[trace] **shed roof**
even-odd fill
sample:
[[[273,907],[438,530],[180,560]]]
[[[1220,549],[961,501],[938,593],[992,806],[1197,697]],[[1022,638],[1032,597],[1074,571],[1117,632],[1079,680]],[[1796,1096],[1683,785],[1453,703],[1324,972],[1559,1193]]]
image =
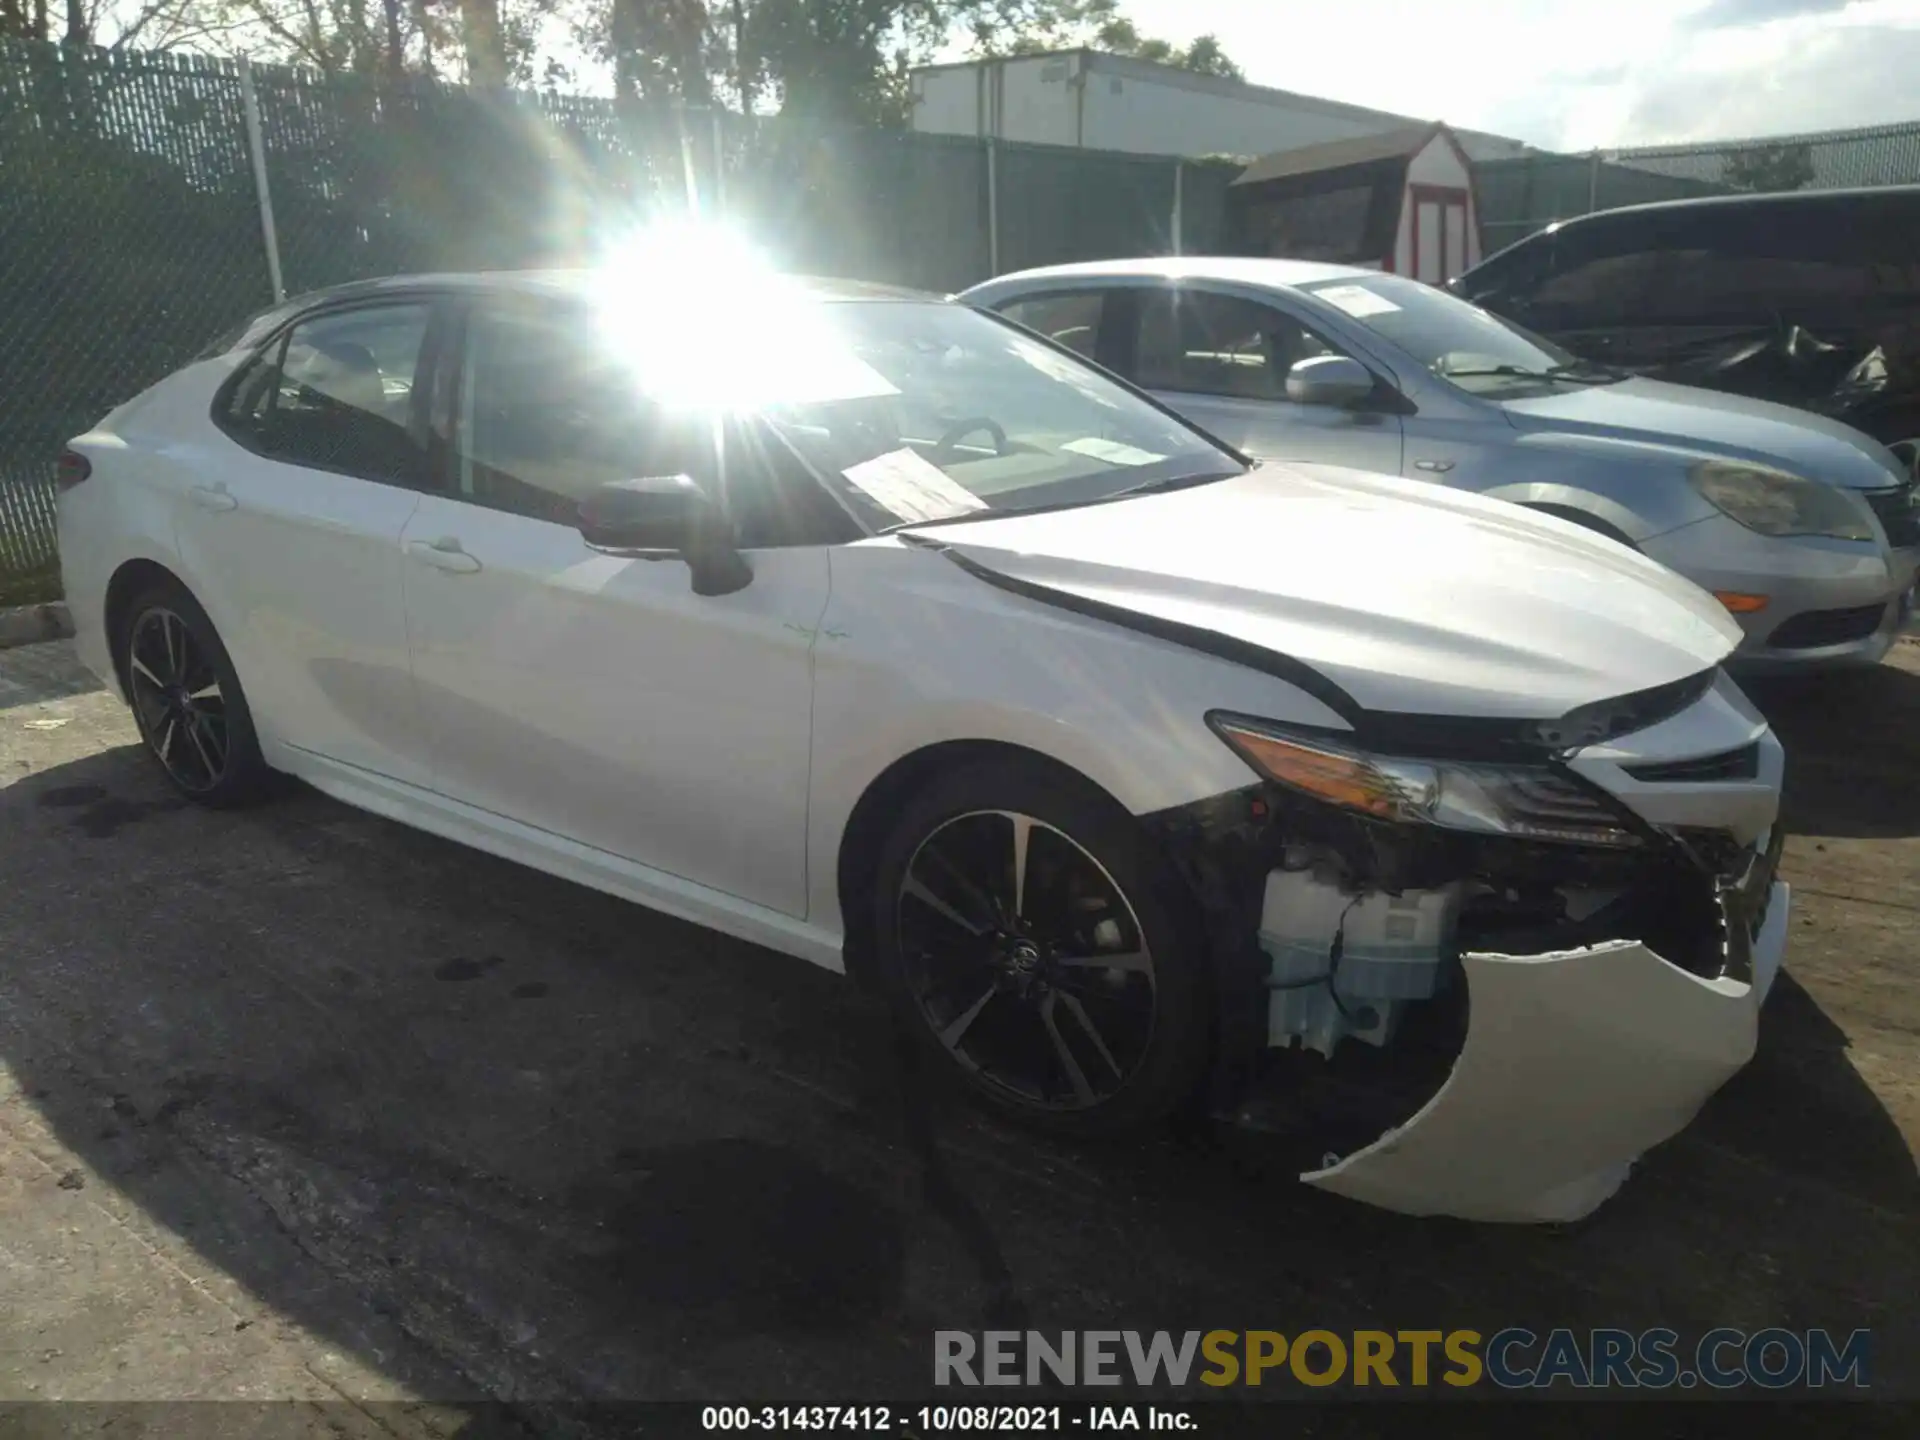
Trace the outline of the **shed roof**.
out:
[[[1436,136],[1448,133],[1443,123],[1436,122],[1276,152],[1254,161],[1233,183],[1237,186],[1254,185],[1306,175],[1398,160],[1407,161],[1422,151]]]

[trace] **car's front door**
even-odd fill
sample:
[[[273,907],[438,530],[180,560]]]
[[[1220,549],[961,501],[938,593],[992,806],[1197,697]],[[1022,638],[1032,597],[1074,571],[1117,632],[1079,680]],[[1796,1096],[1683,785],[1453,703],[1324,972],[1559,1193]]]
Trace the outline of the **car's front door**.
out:
[[[805,844],[814,632],[829,596],[825,547],[801,544],[747,550],[753,581],[727,596],[696,596],[685,562],[605,554],[588,546],[572,522],[579,502],[603,482],[682,472],[715,483],[583,320],[566,307],[503,302],[476,304],[448,358],[460,363],[443,381],[443,492],[425,496],[402,536],[407,612],[420,714],[433,749],[433,786],[450,799],[796,917],[805,913]]]
[[[1258,459],[1317,461],[1394,474],[1402,472],[1402,432],[1398,416],[1385,410],[1296,403],[1287,397],[1288,370],[1301,359],[1345,352],[1283,309],[1244,297],[1171,284],[1131,290],[1109,309],[1107,324],[1127,327],[1117,351],[1129,379],[1225,442]]]
[[[177,458],[188,475],[173,527],[184,567],[227,644],[264,738],[393,778],[424,782],[401,594],[400,537],[427,475],[424,418],[412,394],[432,319],[432,302],[418,299],[323,311],[291,327],[238,374],[216,418],[226,434]]]

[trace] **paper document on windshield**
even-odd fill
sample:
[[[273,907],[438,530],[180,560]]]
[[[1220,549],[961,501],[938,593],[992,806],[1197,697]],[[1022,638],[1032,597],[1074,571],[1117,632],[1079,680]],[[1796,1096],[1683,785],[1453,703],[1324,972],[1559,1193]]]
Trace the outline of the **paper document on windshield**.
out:
[[[910,449],[902,448],[846,469],[842,473],[849,482],[902,521],[911,523],[943,519],[988,508],[986,503],[947,476],[943,471]]]
[[[1087,437],[1063,443],[1061,449],[1118,465],[1135,466],[1152,464],[1165,460],[1166,456],[1125,444],[1096,437]]]
[[[1327,287],[1309,292],[1354,318],[1361,318],[1398,311],[1401,307],[1362,285],[1355,284]]]

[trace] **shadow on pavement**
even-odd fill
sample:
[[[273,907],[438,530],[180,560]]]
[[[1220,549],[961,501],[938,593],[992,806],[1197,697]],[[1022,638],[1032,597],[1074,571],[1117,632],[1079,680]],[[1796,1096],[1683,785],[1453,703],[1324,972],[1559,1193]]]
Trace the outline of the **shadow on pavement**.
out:
[[[1920,673],[1888,663],[1872,668],[1804,678],[1742,681],[1742,686],[1774,727],[1790,757],[1782,811],[1790,833],[1826,837],[1895,838],[1920,835]]]
[[[1001,1130],[921,1079],[877,1005],[838,977],[300,793],[266,810],[221,816],[175,805],[140,755],[125,748],[53,768],[0,790],[0,860],[9,896],[0,925],[0,1060],[86,1167],[276,1311],[425,1393],[455,1401],[510,1400],[536,1431],[569,1403],[605,1398],[870,1400],[928,1394],[935,1328],[1497,1328],[1871,1326],[1883,1333],[1875,1388],[1915,1390],[1910,1304],[1920,1280],[1920,1181],[1901,1135],[1848,1061],[1840,1031],[1789,981],[1770,1012],[1761,1056],[1592,1219],[1574,1228],[1505,1229],[1376,1213],[1297,1185],[1262,1136],[1216,1127],[1123,1145],[1075,1148]]]

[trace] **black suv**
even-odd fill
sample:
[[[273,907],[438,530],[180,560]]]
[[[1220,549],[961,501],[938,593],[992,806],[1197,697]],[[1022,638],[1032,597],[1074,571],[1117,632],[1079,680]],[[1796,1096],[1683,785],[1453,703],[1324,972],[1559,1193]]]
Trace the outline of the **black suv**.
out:
[[[1897,449],[1911,466],[1920,461],[1920,185],[1856,190],[1720,197],[1629,207],[1561,222],[1500,252],[1450,283],[1454,293],[1555,340],[1581,356],[1664,379],[1791,404],[1845,421]]]

